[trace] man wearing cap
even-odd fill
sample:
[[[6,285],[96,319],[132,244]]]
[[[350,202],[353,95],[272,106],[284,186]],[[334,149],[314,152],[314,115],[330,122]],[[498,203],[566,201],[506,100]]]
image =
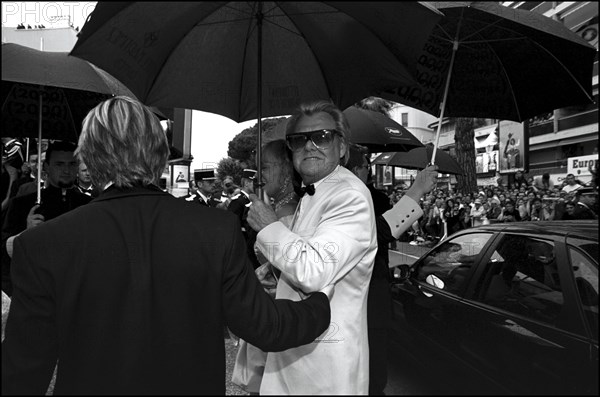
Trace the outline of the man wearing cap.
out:
[[[474,227],[479,226],[483,224],[484,219],[486,219],[486,211],[484,207],[482,206],[482,202],[480,198],[478,198],[474,201],[474,205],[471,210],[470,214],[472,221],[472,226]]]
[[[217,203],[212,200],[212,196],[216,180],[216,177],[214,169],[199,169],[194,171],[194,177],[196,184],[198,188],[198,197],[192,197],[192,199],[187,198],[185,199],[191,201],[195,200],[202,205],[209,207],[215,207]]]
[[[246,239],[248,256],[252,263],[254,268],[258,268],[260,264],[254,252],[254,243],[256,240],[257,233],[251,228],[246,219],[251,202],[249,195],[254,193],[254,183],[257,170],[248,169],[244,169],[242,174],[241,183],[241,192],[233,197],[227,208],[230,211],[236,214],[240,220],[242,227],[242,231]]]
[[[491,221],[497,221],[498,217],[501,213],[500,200],[495,196],[491,199],[490,203],[490,207],[487,212],[486,214],[486,218]]]
[[[241,180],[241,192],[233,197],[227,209],[237,214],[241,222],[245,221],[246,216],[251,202],[249,195],[254,193],[254,183],[256,172],[256,170],[248,169],[244,169]],[[242,230],[244,230],[244,226],[242,223]]]

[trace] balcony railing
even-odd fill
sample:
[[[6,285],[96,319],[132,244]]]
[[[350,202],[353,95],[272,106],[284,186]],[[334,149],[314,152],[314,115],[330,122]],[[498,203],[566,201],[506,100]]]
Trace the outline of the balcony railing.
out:
[[[597,109],[596,109],[564,117],[558,120],[558,125],[559,131],[570,129],[586,125],[594,124],[598,124],[598,116]]]
[[[597,109],[594,109],[563,117],[558,120],[558,131],[566,130],[587,125],[598,123],[598,118]],[[536,123],[531,123],[529,127],[529,136],[531,137],[554,133],[554,121],[551,119]]]
[[[553,122],[553,120],[550,120],[535,124],[530,124],[529,131],[529,136],[531,139],[531,137],[543,135],[552,133],[554,129]]]

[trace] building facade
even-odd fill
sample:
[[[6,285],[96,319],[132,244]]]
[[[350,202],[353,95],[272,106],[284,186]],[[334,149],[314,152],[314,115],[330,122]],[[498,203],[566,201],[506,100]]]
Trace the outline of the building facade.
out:
[[[77,41],[77,36],[78,32],[72,27],[56,28],[46,28],[18,29],[15,27],[6,27],[2,26],[2,43],[13,43],[43,51],[56,52],[70,52]]]

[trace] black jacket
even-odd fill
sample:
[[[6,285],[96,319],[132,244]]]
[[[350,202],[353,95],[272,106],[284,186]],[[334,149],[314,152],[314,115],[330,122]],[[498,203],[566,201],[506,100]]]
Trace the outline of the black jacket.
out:
[[[323,293],[316,293],[302,302],[272,299],[262,288],[245,256],[245,247],[237,218],[229,212],[211,209],[178,199],[156,187],[125,189],[110,187],[90,203],[51,221],[27,231],[14,240],[14,291],[2,349],[2,394],[45,394],[57,360],[59,365],[54,394],[170,394],[225,394],[225,355],[223,328],[226,324],[234,334],[265,351],[279,351],[311,342],[328,327],[330,320],[329,301]]]

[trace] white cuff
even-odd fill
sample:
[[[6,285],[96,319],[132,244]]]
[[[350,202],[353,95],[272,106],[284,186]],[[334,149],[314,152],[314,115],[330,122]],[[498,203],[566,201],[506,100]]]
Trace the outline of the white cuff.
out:
[[[383,214],[383,217],[389,225],[392,235],[396,240],[406,231],[411,227],[413,223],[419,219],[424,214],[419,204],[414,200],[408,196],[404,195],[392,208]]]

